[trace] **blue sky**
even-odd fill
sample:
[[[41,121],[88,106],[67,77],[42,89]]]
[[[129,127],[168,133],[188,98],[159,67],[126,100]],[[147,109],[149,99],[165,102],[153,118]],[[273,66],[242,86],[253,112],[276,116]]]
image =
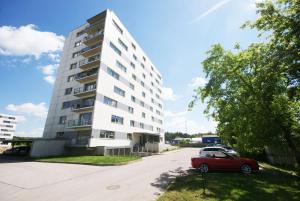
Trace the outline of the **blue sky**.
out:
[[[214,131],[216,123],[210,120],[203,114],[204,104],[199,103],[193,111],[187,113],[187,106],[192,97],[194,87],[205,84],[205,76],[202,71],[201,62],[205,57],[205,53],[213,44],[220,43],[226,48],[232,48],[237,41],[245,48],[252,42],[257,41],[257,33],[252,30],[241,30],[240,26],[246,21],[255,19],[255,0],[191,0],[187,1],[179,0],[126,0],[121,1],[115,0],[66,0],[62,1],[56,0],[47,1],[29,0],[25,1],[11,0],[2,0],[0,4],[0,84],[1,88],[0,105],[0,113],[19,115],[20,121],[17,127],[17,135],[23,136],[25,135],[38,136],[42,134],[47,112],[50,102],[56,70],[64,39],[71,30],[84,23],[86,19],[106,9],[110,9],[114,11],[163,75],[165,90],[165,131],[188,131],[189,133]]]

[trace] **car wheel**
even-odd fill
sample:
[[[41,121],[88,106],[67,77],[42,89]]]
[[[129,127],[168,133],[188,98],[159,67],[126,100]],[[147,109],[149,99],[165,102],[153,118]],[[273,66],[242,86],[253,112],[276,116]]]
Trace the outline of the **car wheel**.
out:
[[[241,166],[241,172],[245,174],[249,174],[252,173],[252,167],[250,165],[246,164],[245,164]]]
[[[203,173],[207,173],[209,170],[209,168],[207,164],[201,164],[199,167],[200,172]]]

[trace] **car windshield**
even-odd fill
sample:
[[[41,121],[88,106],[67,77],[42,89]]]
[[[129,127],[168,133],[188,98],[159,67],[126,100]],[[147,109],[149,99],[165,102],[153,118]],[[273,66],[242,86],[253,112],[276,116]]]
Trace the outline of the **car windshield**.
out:
[[[224,146],[224,148],[228,150],[232,150],[232,148],[228,146]]]

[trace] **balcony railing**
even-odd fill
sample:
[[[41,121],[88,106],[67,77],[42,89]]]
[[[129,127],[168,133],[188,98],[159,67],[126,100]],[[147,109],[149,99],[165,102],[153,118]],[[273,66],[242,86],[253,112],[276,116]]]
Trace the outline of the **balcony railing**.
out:
[[[102,44],[98,43],[97,44],[87,47],[86,47],[81,50],[81,54],[84,56],[89,56],[96,53],[100,51],[101,45]]]
[[[92,79],[94,80],[98,74],[98,69],[89,71],[82,72],[77,74],[75,80],[79,81],[80,82],[84,82],[91,81]]]
[[[93,34],[89,34],[89,35],[83,38],[83,43],[88,44],[90,40],[94,39],[98,39],[96,38],[103,35],[103,30],[101,30]]]
[[[74,95],[77,95],[89,92],[92,92],[96,90],[96,84],[94,85],[92,85],[88,87],[79,87],[74,89]]]
[[[95,97],[93,98],[91,98],[87,100],[81,100],[75,104],[71,107],[72,111],[84,111],[89,110],[93,108],[95,103]]]
[[[68,122],[68,126],[69,128],[80,127],[87,127],[92,125],[92,120],[90,119],[77,119],[73,120],[69,120]]]
[[[96,61],[100,61],[100,55],[98,54],[96,55],[95,55],[86,59],[84,59],[80,61],[79,62],[79,67],[82,68],[93,66],[93,63],[96,63]]]

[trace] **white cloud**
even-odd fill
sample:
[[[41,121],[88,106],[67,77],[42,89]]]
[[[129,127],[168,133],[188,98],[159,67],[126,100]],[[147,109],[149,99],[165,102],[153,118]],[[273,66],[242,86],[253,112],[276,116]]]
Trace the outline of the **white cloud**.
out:
[[[164,116],[167,117],[174,117],[183,116],[187,114],[187,111],[178,112],[174,112],[167,110],[165,111],[164,112]]]
[[[48,109],[47,108],[45,103],[43,102],[38,104],[28,103],[24,103],[19,105],[11,104],[10,104],[6,106],[6,110],[8,110],[16,113],[17,114],[21,114],[29,116],[33,116],[41,118],[46,118]]]
[[[40,67],[41,70],[43,74],[48,75],[52,75],[54,74],[56,69],[58,68],[58,64],[51,64],[44,66]]]
[[[52,61],[56,62],[60,62],[60,54],[56,53],[49,53],[48,56]]]
[[[34,128],[34,129],[26,131],[17,131],[15,132],[15,136],[24,137],[42,137],[43,132],[44,128]]]
[[[188,84],[189,87],[204,87],[207,83],[208,81],[205,79],[201,77],[196,77],[192,79],[191,83]]]
[[[47,82],[52,85],[55,83],[55,77],[51,75],[47,75],[49,76],[45,76],[43,79]]]
[[[178,97],[179,96],[175,95],[172,88],[164,87],[162,89],[162,99],[166,101],[175,101]]]
[[[62,50],[65,38],[61,35],[58,35],[52,32],[47,32],[39,31],[37,27],[31,23],[27,25],[18,27],[8,26],[4,26],[0,27],[0,54],[4,55],[23,56],[31,55],[38,59],[43,53],[47,54],[56,52]]]
[[[165,116],[165,122],[164,127],[165,125],[165,131],[174,132],[181,132],[185,133],[186,132],[190,134],[202,133],[211,132],[215,132],[216,126],[217,126],[216,122],[212,121],[196,121],[187,117],[189,115],[188,111],[183,111],[175,112],[167,110],[164,112]]]
[[[25,116],[21,115],[16,115],[17,121],[19,123],[25,122],[27,120]]]
[[[42,72],[45,76],[46,75],[44,78],[45,81],[51,84],[54,84],[55,80],[55,76],[54,76],[56,69],[57,71],[58,65],[59,64],[48,64],[50,65],[43,66],[39,68]]]
[[[199,21],[210,14],[216,11],[226,4],[232,1],[233,0],[223,0],[221,1],[220,1],[216,4],[210,8],[205,11],[205,12],[198,16],[194,19],[190,22],[192,23],[195,23]]]

